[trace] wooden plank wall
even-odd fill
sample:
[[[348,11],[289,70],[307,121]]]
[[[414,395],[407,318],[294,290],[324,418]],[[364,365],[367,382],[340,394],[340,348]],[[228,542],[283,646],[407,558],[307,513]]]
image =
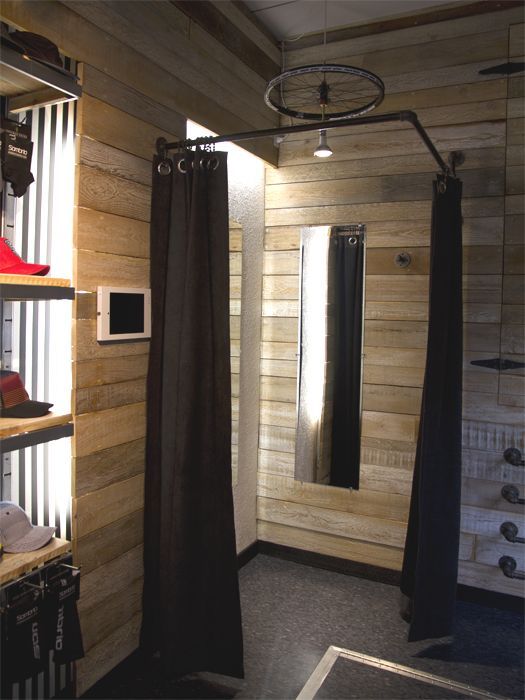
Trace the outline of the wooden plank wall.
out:
[[[397,570],[401,567],[418,425],[426,347],[430,211],[434,163],[412,129],[395,125],[375,125],[328,132],[334,156],[319,163],[312,155],[317,142],[317,134],[288,136],[280,148],[279,169],[267,169],[263,298],[258,499],[258,539]],[[467,159],[459,171],[464,184],[464,414],[462,523],[460,581],[479,588],[522,595],[522,583],[504,577],[496,564],[502,554],[512,554],[523,569],[522,546],[507,543],[499,533],[499,524],[510,519],[524,532],[523,506],[509,505],[499,494],[504,482],[516,483],[523,490],[524,470],[502,461],[503,449],[513,446],[523,449],[523,370],[509,375],[470,365],[471,360],[502,356],[523,361],[523,78],[479,74],[480,69],[517,59],[523,52],[523,7],[516,7],[496,12],[328,42],[326,60],[368,68],[384,78],[387,96],[377,112],[413,109],[444,157],[452,150],[463,150]],[[366,314],[362,438],[362,488],[356,492],[293,480],[295,446],[299,236],[301,225],[366,223],[367,227]],[[288,50],[287,67],[323,61],[319,46]],[[394,266],[394,255],[408,251],[413,261],[406,270]]]
[[[96,285],[149,287],[149,239],[151,159],[157,137],[178,140],[184,137],[186,115],[219,133],[272,126],[277,118],[262,104],[262,78],[255,64],[247,65],[170,2],[29,2],[2,2],[2,18],[14,26],[44,35],[56,43],[65,54],[81,62],[83,96],[77,105],[76,200],[74,231],[74,285],[84,293],[77,295],[73,317],[73,412],[75,417],[73,507],[74,555],[83,572],[79,607],[87,657],[77,664],[79,696],[137,647],[141,617],[145,414],[145,384],[149,344],[142,342],[100,346],[96,341]],[[234,363],[232,380],[235,416],[238,421],[238,364],[240,329],[241,235],[237,228],[232,233],[232,328]],[[259,33],[234,6],[227,9],[230,23],[245,25],[248,42],[256,43]],[[278,55],[265,37],[260,37],[271,65]],[[271,160],[274,148],[265,144],[256,151]],[[239,28],[235,29],[240,42],[246,38]]]

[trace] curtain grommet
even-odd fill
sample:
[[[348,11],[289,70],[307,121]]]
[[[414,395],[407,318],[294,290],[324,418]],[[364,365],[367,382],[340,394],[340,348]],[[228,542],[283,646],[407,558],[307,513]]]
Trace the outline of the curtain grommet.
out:
[[[177,162],[177,168],[180,173],[185,175],[187,173],[186,160],[183,158]],[[182,167],[182,164],[184,164],[184,167]]]
[[[163,160],[157,165],[157,170],[160,175],[167,175],[171,174],[172,170],[171,162],[170,161],[166,159],[167,160]]]

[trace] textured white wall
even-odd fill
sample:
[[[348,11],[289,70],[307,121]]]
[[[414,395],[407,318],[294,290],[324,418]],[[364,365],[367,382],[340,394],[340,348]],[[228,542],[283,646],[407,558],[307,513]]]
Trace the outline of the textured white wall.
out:
[[[238,461],[237,480],[233,487],[234,496],[237,551],[241,551],[256,541],[256,505],[259,415],[259,381],[262,271],[265,207],[264,196],[265,173],[263,161],[240,148],[229,143],[217,145],[217,150],[228,151],[229,217],[242,225],[242,269],[239,416],[238,439]],[[195,138],[213,133],[189,121],[186,129],[188,138]]]
[[[230,217],[242,225],[242,267],[241,322],[238,460],[238,475],[234,490],[237,547],[238,553],[256,541],[256,506],[259,406],[259,379],[262,269],[264,226],[264,166],[262,161],[246,152],[236,150],[229,153],[229,197]]]

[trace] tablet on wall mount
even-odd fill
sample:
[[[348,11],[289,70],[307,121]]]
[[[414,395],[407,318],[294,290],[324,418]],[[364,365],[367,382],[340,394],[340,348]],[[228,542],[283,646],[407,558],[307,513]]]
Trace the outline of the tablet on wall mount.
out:
[[[148,339],[151,335],[151,289],[142,288],[106,287],[100,285],[97,289],[97,341],[101,342]]]

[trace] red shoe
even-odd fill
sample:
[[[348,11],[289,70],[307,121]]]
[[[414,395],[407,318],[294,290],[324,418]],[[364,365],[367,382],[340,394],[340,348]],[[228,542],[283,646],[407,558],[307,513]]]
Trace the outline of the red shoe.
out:
[[[6,238],[0,236],[0,274],[8,274],[37,275],[44,276],[49,272],[50,266],[37,264],[27,263],[17,254],[13,247],[11,242]]]

